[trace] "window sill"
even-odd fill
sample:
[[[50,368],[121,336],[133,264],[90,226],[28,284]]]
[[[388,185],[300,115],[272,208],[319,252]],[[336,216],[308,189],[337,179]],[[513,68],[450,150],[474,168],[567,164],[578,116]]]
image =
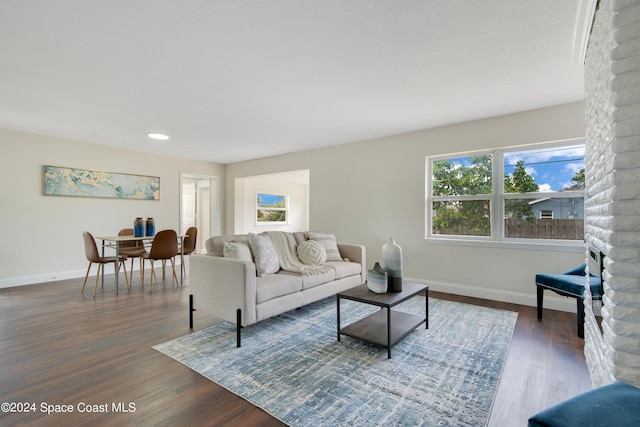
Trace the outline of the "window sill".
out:
[[[466,239],[462,238],[458,239],[430,237],[424,239],[427,244],[456,246],[477,247],[484,247],[504,249],[529,250],[568,252],[578,253],[585,252],[585,247],[583,242],[579,241],[574,241],[530,242],[519,240],[484,240]]]

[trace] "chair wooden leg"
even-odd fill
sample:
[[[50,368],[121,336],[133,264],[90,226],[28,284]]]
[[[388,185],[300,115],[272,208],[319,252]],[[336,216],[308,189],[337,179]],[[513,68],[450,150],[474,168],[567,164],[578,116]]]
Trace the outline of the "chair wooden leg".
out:
[[[152,290],[152,282],[154,274],[154,261],[152,260],[150,260],[151,266],[151,272],[150,277],[149,288],[150,294]]]
[[[126,265],[124,261],[119,264],[121,265],[123,270],[124,270],[124,275],[127,286],[130,291],[131,288],[130,282],[127,276],[127,274]],[[119,272],[118,273],[119,275]]]
[[[96,277],[96,279],[94,287],[94,291],[93,296],[95,297],[96,295],[97,287],[100,275],[101,267],[102,267],[102,263],[98,263],[98,269]]]
[[[141,289],[144,290],[144,274],[145,262],[145,258],[142,258],[141,256]]]
[[[133,267],[134,257],[131,258],[131,259],[129,275],[129,283],[132,284],[132,277]]]
[[[91,262],[90,262],[86,273],[82,287],[81,293],[83,293],[88,277],[92,264]]]
[[[166,276],[165,275],[166,264],[166,260],[163,259],[162,262],[162,278],[164,282]]]
[[[172,270],[173,273],[172,282],[175,281],[177,287],[179,284],[176,273],[175,266],[175,258],[171,258]]]

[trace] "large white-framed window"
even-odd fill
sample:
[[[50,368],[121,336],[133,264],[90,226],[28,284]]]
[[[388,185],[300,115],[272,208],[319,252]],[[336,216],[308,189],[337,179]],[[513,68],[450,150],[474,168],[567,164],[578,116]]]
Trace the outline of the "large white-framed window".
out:
[[[489,242],[570,244],[582,242],[584,238],[584,163],[585,143],[584,139],[573,140],[480,151],[426,157],[426,239],[456,242]]]
[[[256,195],[256,225],[284,224],[288,224],[288,208],[289,204],[287,195],[278,194],[262,193],[258,192]]]

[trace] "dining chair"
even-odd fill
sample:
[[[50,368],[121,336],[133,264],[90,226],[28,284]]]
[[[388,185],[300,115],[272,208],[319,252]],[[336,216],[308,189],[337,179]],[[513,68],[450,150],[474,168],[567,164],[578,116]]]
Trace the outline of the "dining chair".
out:
[[[119,253],[131,259],[129,275],[129,283],[132,283],[133,263],[135,258],[139,258],[141,281],[144,281],[143,260],[143,255],[147,253],[146,249],[142,241],[127,241],[125,242],[120,242],[120,246]],[[119,231],[118,236],[133,236],[134,232],[133,228],[124,228]]]
[[[187,229],[186,234],[187,237],[184,238],[183,245],[183,250],[182,254],[186,256],[187,255],[191,255],[196,249],[197,227],[193,226]],[[186,274],[186,269],[184,261],[184,256],[181,268],[184,274]]]
[[[178,284],[175,268],[175,256],[180,254],[177,241],[177,233],[173,230],[163,230],[156,233],[151,246],[150,251],[142,256],[144,266],[144,260],[149,260],[151,263],[151,270],[149,286],[151,293],[152,289],[153,278],[155,277],[154,264],[154,260],[162,260],[163,272],[163,281],[165,277],[166,260],[171,260],[173,279]]]
[[[91,268],[93,263],[98,263],[98,269],[93,294],[95,298],[98,282],[99,281],[101,266],[104,270],[103,264],[116,263],[116,257],[114,256],[104,257],[99,254],[95,240],[92,234],[85,231],[83,235],[86,259],[90,262],[86,273],[81,292],[83,293],[88,277]],[[119,258],[119,265],[123,267],[128,288],[130,289],[130,283],[127,275],[125,262],[127,257],[121,255]],[[119,266],[116,274],[119,274],[120,267]]]

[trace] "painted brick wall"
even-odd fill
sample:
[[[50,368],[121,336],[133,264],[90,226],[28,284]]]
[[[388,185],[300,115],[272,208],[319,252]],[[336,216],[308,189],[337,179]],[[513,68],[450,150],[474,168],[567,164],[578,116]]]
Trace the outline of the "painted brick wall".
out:
[[[586,170],[585,201],[585,235],[587,240],[603,252],[605,269],[603,277],[605,293],[602,304],[602,334],[598,328],[588,294],[585,299],[585,354],[594,387],[621,380],[640,385],[640,0],[600,0],[589,44],[585,65],[586,119],[587,153],[585,163]]]

